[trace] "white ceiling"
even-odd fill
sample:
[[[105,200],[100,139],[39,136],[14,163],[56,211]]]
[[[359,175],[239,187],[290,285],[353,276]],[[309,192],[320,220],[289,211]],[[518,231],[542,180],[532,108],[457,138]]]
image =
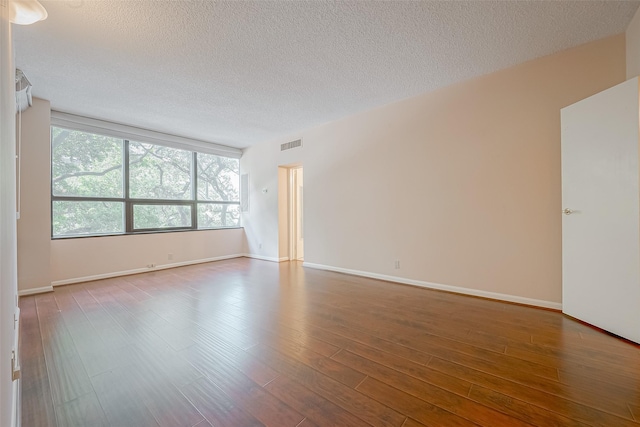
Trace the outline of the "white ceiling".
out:
[[[253,1],[41,0],[50,15],[47,20],[28,27],[14,26],[16,64],[34,84],[33,95],[50,100],[53,109],[242,148],[375,107],[426,92],[597,39],[623,32],[640,3],[632,1]]]

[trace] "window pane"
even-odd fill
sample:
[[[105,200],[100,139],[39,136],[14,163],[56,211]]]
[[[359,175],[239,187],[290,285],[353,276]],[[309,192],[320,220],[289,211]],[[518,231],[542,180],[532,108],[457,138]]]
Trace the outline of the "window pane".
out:
[[[76,201],[53,201],[53,208],[52,222],[53,230],[53,236],[67,236],[101,234],[115,234],[124,232],[124,203],[120,202]]]
[[[191,206],[187,205],[134,205],[133,210],[133,229],[153,229],[183,227],[191,227]]]
[[[52,156],[52,190],[54,195],[61,196],[109,197],[123,197],[123,140],[84,132],[52,127],[51,132]]]
[[[231,158],[222,157],[214,155],[198,153],[197,158],[198,167],[197,171],[198,175],[198,200],[215,201],[239,201],[239,160]]]
[[[129,142],[129,164],[130,168],[129,191],[131,198],[152,199],[185,200],[192,198],[191,175],[192,153],[188,151],[144,143]]]
[[[208,228],[235,227],[240,226],[240,205],[200,203],[198,206],[198,229]]]

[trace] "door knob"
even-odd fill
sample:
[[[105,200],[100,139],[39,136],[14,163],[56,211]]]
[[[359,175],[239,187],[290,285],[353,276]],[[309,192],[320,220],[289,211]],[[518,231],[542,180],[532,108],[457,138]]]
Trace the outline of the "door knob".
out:
[[[573,212],[573,210],[568,208],[564,208],[562,212],[566,215],[571,215]]]

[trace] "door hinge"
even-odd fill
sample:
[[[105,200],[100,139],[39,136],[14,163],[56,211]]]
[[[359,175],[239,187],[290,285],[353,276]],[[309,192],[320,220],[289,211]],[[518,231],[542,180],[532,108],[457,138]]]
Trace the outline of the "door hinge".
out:
[[[12,375],[12,381],[15,381],[21,378],[21,371],[20,367],[17,362],[16,358],[16,354],[15,351],[12,351],[11,363]]]

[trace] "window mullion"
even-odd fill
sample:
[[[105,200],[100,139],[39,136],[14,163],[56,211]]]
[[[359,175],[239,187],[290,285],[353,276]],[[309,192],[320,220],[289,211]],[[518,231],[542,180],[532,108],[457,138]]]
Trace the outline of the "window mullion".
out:
[[[125,229],[126,233],[131,233],[133,230],[133,206],[130,200],[129,191],[129,185],[130,167],[129,163],[130,159],[129,148],[130,143],[129,140],[124,140],[124,184],[125,215]]]
[[[192,224],[192,228],[196,229],[200,228],[198,226],[197,204],[198,186],[197,177],[198,173],[197,169],[198,167],[197,160],[197,152],[194,151],[192,154],[192,172],[191,176],[192,182],[192,205],[191,214]]]

